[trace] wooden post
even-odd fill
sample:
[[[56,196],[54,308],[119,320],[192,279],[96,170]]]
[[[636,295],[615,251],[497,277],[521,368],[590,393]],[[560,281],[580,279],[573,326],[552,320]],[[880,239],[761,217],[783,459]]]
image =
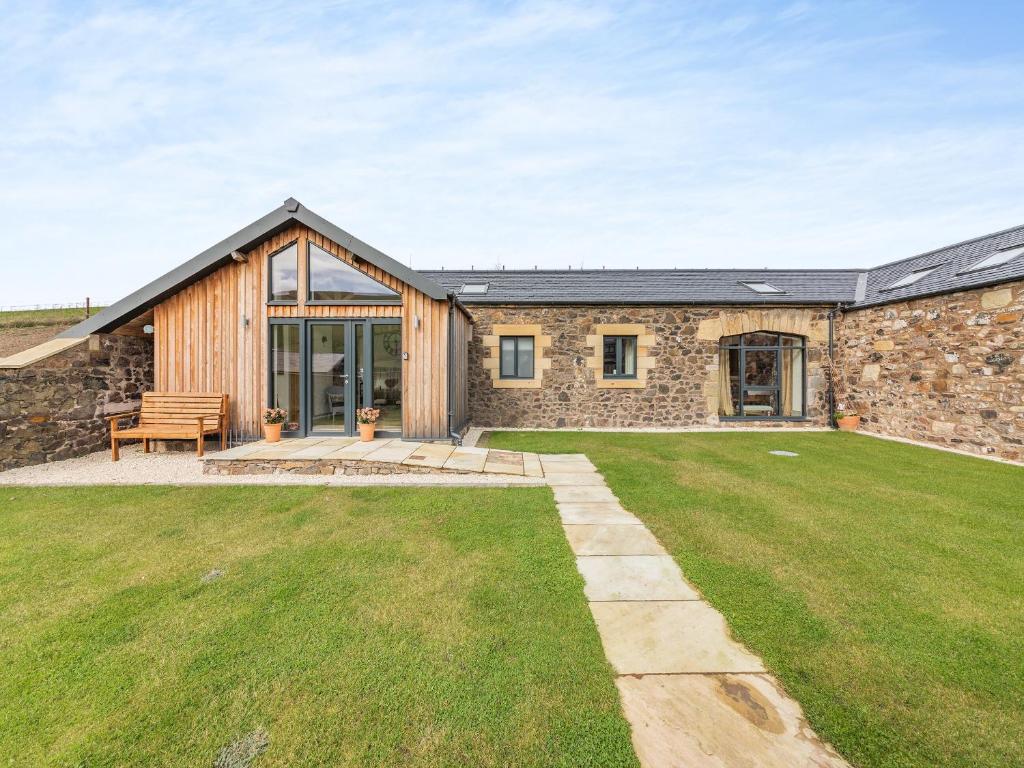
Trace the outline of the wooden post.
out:
[[[89,297],[86,297],[85,302],[85,319],[88,319],[90,315],[90,301]]]

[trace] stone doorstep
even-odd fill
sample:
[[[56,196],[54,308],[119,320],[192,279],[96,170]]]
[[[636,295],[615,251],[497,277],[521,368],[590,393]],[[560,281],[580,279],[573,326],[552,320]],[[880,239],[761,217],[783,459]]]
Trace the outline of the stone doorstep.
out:
[[[561,502],[556,505],[563,525],[597,524],[616,525],[631,525],[642,526],[641,521],[633,515],[622,508],[620,504],[616,502]]]
[[[680,675],[621,676],[616,679],[625,716],[632,728],[632,741],[641,765],[677,768],[704,766],[739,768],[793,768],[800,766],[819,768],[851,768],[829,745],[821,741],[806,722],[799,704],[787,696],[773,678],[765,674],[735,674],[707,675]]]
[[[665,551],[650,531],[643,525],[576,524],[562,526],[574,554],[578,556],[613,555],[666,555]]]
[[[731,638],[725,619],[719,612],[701,600],[661,602],[592,602],[590,606],[608,659],[618,674],[763,673],[765,669],[760,659]]]
[[[699,596],[693,588],[684,581],[678,567],[673,559],[667,555],[577,556],[577,567],[585,582],[584,591],[588,601],[700,600]]]
[[[416,443],[410,442],[404,443],[399,440],[392,440],[367,454],[361,458],[367,461],[400,463],[422,447],[423,443]]]

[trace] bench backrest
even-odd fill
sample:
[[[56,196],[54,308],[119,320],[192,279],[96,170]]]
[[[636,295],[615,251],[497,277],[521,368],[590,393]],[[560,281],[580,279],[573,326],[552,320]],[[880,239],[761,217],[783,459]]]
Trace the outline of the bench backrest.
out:
[[[227,394],[218,393],[144,392],[142,398],[142,404],[139,422],[139,426],[181,426],[196,427],[199,416],[203,418],[204,429],[217,428],[220,416],[226,416],[228,400]]]

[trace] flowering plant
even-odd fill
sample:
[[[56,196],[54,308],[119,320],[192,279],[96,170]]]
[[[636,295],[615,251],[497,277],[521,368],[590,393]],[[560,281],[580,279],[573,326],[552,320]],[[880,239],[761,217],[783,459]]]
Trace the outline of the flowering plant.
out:
[[[263,411],[263,422],[266,424],[279,424],[284,422],[287,416],[286,409],[273,407],[274,408],[265,408]]]
[[[379,418],[381,413],[379,409],[368,407],[364,408],[361,408],[356,411],[356,415],[357,423],[362,424],[375,424]]]

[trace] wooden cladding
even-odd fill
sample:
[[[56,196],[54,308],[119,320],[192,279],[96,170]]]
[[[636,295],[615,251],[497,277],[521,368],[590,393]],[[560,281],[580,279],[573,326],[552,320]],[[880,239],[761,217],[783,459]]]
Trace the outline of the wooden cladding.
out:
[[[403,436],[410,438],[444,438],[448,436],[448,303],[432,299],[382,270],[355,258],[352,253],[307,227],[296,225],[273,236],[249,253],[247,262],[233,261],[154,307],[155,389],[166,391],[189,392],[215,391],[229,394],[232,427],[259,434],[261,410],[267,404],[267,377],[268,318],[402,318],[402,348],[409,358],[403,362]],[[356,305],[306,305],[307,242],[315,244],[402,295],[402,304]],[[293,305],[268,305],[267,256],[293,241],[298,241],[298,301]]]
[[[469,342],[472,335],[472,323],[468,315],[457,308],[452,317],[453,351],[449,374],[452,380],[450,394],[452,398],[451,404],[452,418],[452,431],[460,431],[467,423],[469,418],[468,399],[468,354]]]

